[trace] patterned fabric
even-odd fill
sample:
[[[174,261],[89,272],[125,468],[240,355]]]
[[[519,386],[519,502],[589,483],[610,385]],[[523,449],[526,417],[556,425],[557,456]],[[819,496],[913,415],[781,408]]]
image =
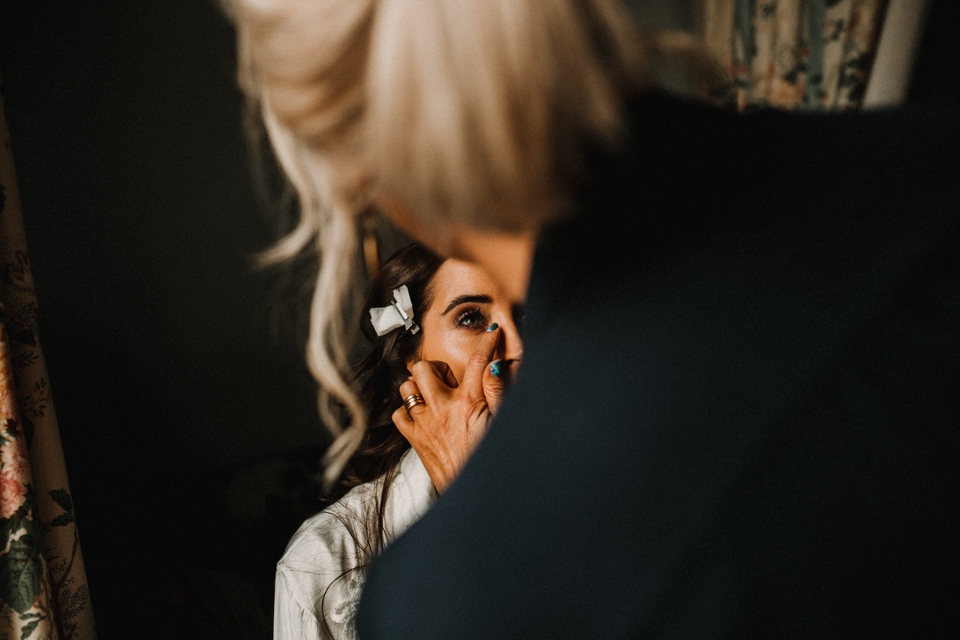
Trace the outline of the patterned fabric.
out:
[[[37,334],[37,302],[28,259],[13,162],[10,138],[0,97],[0,301],[3,307],[0,316],[0,640],[91,640],[97,638],[55,412],[47,379],[46,367]]]
[[[881,0],[702,0],[703,34],[707,48],[717,56],[733,78],[733,88],[728,100],[740,110],[755,106],[769,106],[788,109],[829,110],[858,108],[863,99],[887,2]]]

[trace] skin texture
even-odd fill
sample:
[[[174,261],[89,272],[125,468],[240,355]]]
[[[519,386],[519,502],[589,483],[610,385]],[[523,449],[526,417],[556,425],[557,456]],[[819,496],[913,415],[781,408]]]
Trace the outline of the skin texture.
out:
[[[479,442],[498,407],[505,387],[518,370],[522,354],[522,345],[513,315],[512,300],[492,278],[476,266],[456,260],[447,260],[431,281],[434,301],[419,320],[424,336],[418,358],[407,363],[412,377],[399,388],[403,398],[419,393],[426,403],[409,409],[400,408],[393,415],[394,423],[417,451],[438,492],[443,492],[456,476]],[[493,322],[499,325],[493,331],[487,329]]]
[[[377,197],[378,206],[398,227],[422,244],[442,255],[478,265],[486,272],[514,303],[522,302],[525,296],[530,274],[538,229],[532,226],[515,234],[475,229],[462,225],[452,225],[447,236],[438,235],[436,229],[420,223],[414,213],[399,201],[381,192]]]
[[[418,360],[446,362],[458,384],[463,378],[466,367],[478,344],[477,339],[495,322],[503,332],[498,356],[512,364],[518,364],[522,353],[522,346],[513,314],[512,303],[503,290],[481,269],[462,261],[451,259],[443,263],[431,282],[434,301],[419,321],[423,334]]]

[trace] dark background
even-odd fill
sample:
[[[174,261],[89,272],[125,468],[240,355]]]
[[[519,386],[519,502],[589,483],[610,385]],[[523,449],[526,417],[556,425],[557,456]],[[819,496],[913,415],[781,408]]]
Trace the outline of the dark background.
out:
[[[328,439],[316,416],[314,386],[303,363],[297,286],[276,272],[255,269],[252,256],[278,238],[283,223],[255,198],[241,120],[241,99],[234,85],[233,33],[212,1],[147,2],[131,1],[80,3],[24,3],[0,13],[0,68],[41,315],[41,331],[79,522],[94,611],[103,637],[216,637],[217,611],[242,622],[237,629],[264,638],[271,603],[273,565],[308,507],[293,501]]]
[[[74,3],[13,0],[0,8],[0,66],[34,275],[40,300],[41,330],[77,512],[95,615],[103,638],[269,637],[273,567],[290,535],[315,506],[311,474],[328,439],[316,416],[314,386],[303,364],[302,271],[255,270],[251,256],[280,236],[285,218],[259,202],[252,185],[234,69],[233,34],[212,0],[123,1]],[[909,101],[958,103],[960,44],[956,1],[935,0]],[[689,18],[681,3],[640,2],[640,13],[668,26],[684,26]]]

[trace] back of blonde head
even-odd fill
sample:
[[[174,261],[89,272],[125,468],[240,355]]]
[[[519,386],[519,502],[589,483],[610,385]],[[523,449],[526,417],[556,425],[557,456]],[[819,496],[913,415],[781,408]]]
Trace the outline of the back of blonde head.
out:
[[[380,192],[396,199],[441,237],[453,224],[511,233],[535,228],[566,207],[568,179],[576,175],[586,141],[614,141],[619,130],[622,99],[643,85],[642,51],[625,10],[617,0],[233,0],[227,9],[237,24],[240,59],[240,83],[250,99],[258,105],[276,155],[299,196],[302,214],[297,228],[267,255],[278,261],[312,245],[320,255],[320,271],[311,312],[308,362],[321,387],[321,415],[338,437],[329,454],[327,480],[335,478],[364,435],[364,413],[344,377],[350,335],[342,312],[359,277],[357,214]],[[347,408],[351,425],[343,431],[332,407],[336,402]]]

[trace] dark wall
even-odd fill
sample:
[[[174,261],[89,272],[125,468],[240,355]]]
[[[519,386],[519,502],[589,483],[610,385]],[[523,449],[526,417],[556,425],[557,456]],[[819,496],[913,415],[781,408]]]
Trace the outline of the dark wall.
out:
[[[0,11],[0,66],[32,264],[40,302],[41,332],[77,511],[95,614],[104,637],[174,637],[200,598],[221,599],[213,608],[269,606],[272,566],[302,514],[277,499],[278,483],[303,482],[289,477],[291,456],[309,467],[327,439],[316,417],[314,387],[304,367],[297,331],[296,291],[276,274],[253,269],[251,256],[278,237],[279,223],[255,201],[241,124],[241,99],[235,87],[232,32],[212,2],[202,0],[82,2],[4,2]]]

